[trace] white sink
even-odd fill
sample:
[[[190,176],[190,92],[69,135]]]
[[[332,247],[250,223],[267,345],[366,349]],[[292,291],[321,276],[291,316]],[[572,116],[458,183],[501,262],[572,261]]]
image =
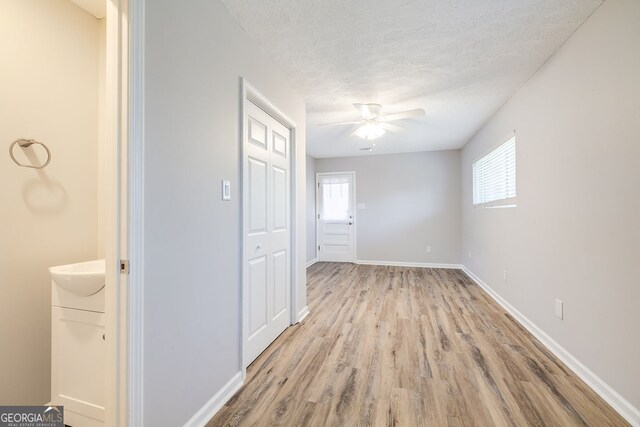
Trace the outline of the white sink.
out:
[[[65,290],[80,296],[89,296],[94,294],[101,290],[105,285],[105,259],[97,260],[73,264],[51,267],[49,269],[51,277],[54,283]]]

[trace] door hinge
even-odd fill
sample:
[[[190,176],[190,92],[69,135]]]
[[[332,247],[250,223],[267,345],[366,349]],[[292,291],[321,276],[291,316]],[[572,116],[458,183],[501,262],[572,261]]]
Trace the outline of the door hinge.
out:
[[[318,251],[320,251],[320,245],[318,245]]]
[[[317,188],[320,188],[320,183],[317,183]]]
[[[318,213],[317,218],[320,219],[320,214],[319,215]]]
[[[130,267],[130,263],[129,260],[120,260],[120,273],[123,274],[129,274]]]

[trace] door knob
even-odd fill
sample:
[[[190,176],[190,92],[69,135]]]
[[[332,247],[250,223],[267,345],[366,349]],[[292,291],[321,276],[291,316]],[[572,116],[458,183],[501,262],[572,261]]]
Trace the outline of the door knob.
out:
[[[348,225],[352,225],[352,222],[349,222]]]

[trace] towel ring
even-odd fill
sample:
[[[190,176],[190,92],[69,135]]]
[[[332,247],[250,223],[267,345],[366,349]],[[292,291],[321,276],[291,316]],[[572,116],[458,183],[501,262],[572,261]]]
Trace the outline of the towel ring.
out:
[[[28,168],[41,169],[45,168],[49,164],[51,160],[51,153],[48,147],[44,143],[37,141],[33,139],[29,139],[20,138],[15,141],[10,145],[9,149],[9,153],[12,160],[19,166]],[[43,165],[37,166],[22,164],[17,160],[13,153],[13,149],[16,144],[23,148],[26,148],[34,144],[40,145],[46,150],[47,156],[47,160]]]

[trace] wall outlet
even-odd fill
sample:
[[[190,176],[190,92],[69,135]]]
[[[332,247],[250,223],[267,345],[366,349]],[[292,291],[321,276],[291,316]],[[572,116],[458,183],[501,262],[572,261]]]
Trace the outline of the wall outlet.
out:
[[[563,319],[563,302],[560,300],[559,299],[555,299],[555,314],[559,319]]]
[[[508,279],[507,270],[504,270],[503,273],[503,281],[506,282],[507,282]]]
[[[427,253],[430,253],[431,251],[431,246],[427,246]]]

